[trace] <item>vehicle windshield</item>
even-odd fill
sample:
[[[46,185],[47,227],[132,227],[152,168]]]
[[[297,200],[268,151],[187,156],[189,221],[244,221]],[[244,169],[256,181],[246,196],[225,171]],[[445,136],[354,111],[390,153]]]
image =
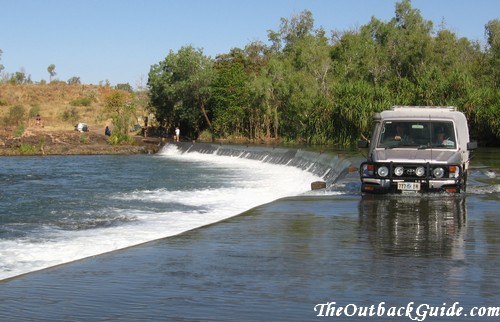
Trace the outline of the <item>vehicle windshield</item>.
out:
[[[421,149],[434,148],[455,149],[456,145],[454,126],[452,122],[442,121],[383,121],[378,147],[387,149],[394,148],[417,148]]]

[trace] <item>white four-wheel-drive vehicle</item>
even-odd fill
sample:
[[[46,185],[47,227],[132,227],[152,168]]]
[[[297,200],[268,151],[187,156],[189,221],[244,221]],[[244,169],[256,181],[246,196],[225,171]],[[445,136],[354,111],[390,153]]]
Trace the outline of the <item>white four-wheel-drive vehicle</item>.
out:
[[[470,159],[470,151],[477,148],[477,143],[470,141],[466,117],[454,107],[422,106],[395,106],[390,109],[374,115],[374,127],[371,141],[359,141],[358,148],[369,148],[367,161],[362,163],[360,167],[361,190],[368,193],[445,191],[457,193],[466,190],[467,175]]]

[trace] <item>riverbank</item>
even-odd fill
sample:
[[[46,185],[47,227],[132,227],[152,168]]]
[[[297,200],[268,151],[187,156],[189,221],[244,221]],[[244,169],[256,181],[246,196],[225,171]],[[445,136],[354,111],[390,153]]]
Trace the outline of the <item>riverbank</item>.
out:
[[[15,137],[5,132],[0,132],[0,156],[41,155],[72,155],[131,154],[147,154],[156,153],[161,146],[161,139],[157,138],[145,138],[141,136],[134,136],[134,140],[131,144],[113,145],[108,142],[108,137],[103,134],[90,131],[88,132],[82,132],[67,130],[46,131],[41,129],[36,129],[30,128],[23,133],[21,137]]]
[[[0,156],[29,155],[78,155],[155,153],[158,149],[159,140],[140,137],[130,133],[135,139],[131,144],[117,145],[109,144],[108,139],[104,134],[105,127],[112,124],[111,116],[106,112],[105,103],[107,98],[114,89],[109,86],[67,84],[60,82],[55,82],[48,84],[25,84],[21,85],[7,84],[0,84],[0,121],[3,125],[0,129]],[[75,131],[74,127],[79,121],[88,124],[89,131],[84,133]],[[142,107],[135,110],[140,119],[146,114]]]

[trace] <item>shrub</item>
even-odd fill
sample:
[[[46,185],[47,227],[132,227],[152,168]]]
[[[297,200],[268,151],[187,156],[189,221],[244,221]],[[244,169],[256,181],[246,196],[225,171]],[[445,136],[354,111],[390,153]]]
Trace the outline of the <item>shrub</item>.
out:
[[[113,145],[128,144],[129,144],[133,143],[134,139],[131,137],[125,134],[119,133],[114,133],[109,137],[108,142]]]
[[[25,130],[25,128],[23,124],[22,124],[18,126],[14,132],[14,136],[17,137],[21,137],[23,134]]]
[[[85,144],[89,143],[89,138],[84,132],[80,137],[80,142],[81,144]]]
[[[25,114],[25,109],[23,106],[19,105],[15,105],[10,108],[9,111],[8,115],[4,117],[4,121],[6,125],[15,125],[19,126],[21,124]]]
[[[33,105],[35,106],[32,106],[28,113],[29,118],[33,118],[40,114],[40,107],[37,105]]]
[[[33,154],[35,153],[35,149],[32,145],[24,143],[19,146],[19,150],[20,154]]]
[[[79,114],[76,108],[75,107],[71,107],[73,108],[68,109],[63,112],[61,116],[64,121],[74,122],[78,121],[79,117]]]
[[[213,141],[213,132],[212,134],[210,130],[203,130],[199,135],[197,139],[200,141],[207,142]]]
[[[78,98],[71,101],[70,104],[72,106],[90,106],[92,102],[92,99],[87,97],[81,97],[83,98]]]

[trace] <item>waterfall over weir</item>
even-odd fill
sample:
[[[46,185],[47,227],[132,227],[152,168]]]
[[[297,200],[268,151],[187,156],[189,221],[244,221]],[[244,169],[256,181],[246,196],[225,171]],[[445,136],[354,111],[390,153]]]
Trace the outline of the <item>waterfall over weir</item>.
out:
[[[180,142],[178,143],[168,143],[168,144],[177,146],[178,150],[184,153],[196,152],[204,154],[212,154],[222,156],[229,156],[249,159],[274,164],[292,166],[309,172],[320,177],[326,182],[326,186],[328,187],[346,175],[351,164],[349,160],[340,158],[336,155],[325,153],[314,152],[295,149],[261,146],[231,145],[224,145],[205,143]]]

